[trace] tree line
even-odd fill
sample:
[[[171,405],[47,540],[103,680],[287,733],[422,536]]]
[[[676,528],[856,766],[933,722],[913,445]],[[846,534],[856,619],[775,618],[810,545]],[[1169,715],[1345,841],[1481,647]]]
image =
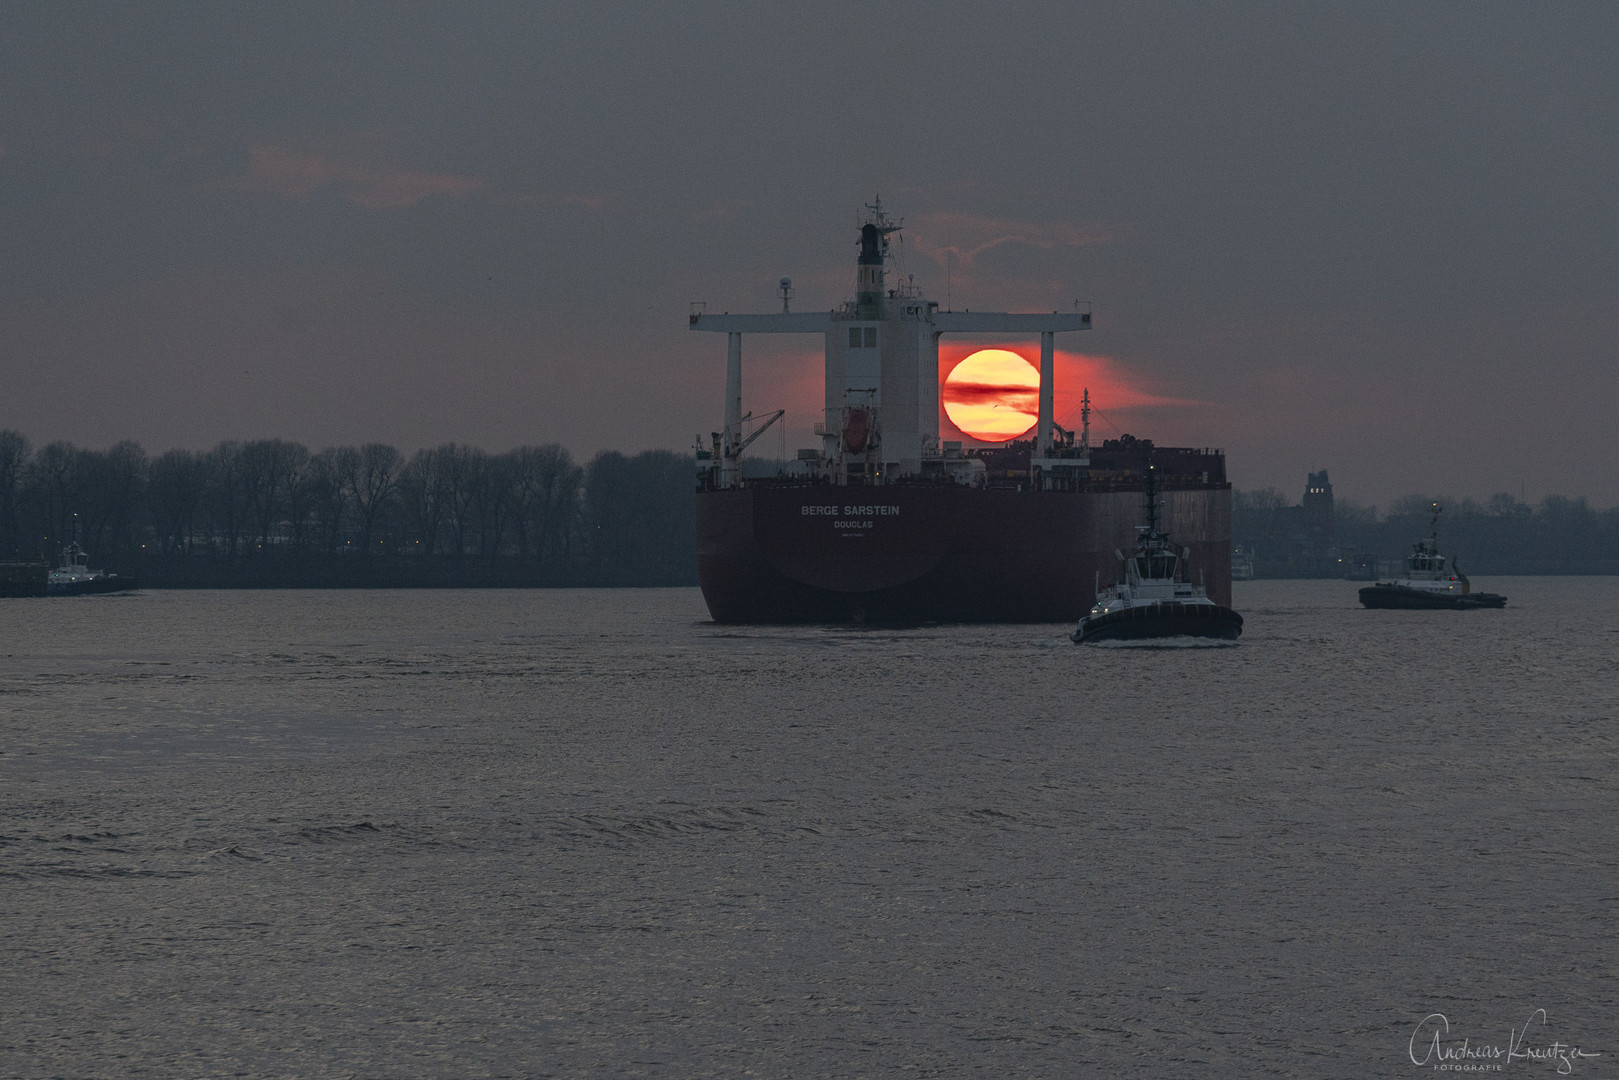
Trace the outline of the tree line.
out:
[[[1483,500],[1413,494],[1396,500],[1385,510],[1340,499],[1333,504],[1333,562],[1355,558],[1389,560],[1404,558],[1415,541],[1430,534],[1434,502],[1442,507],[1438,525],[1440,552],[1457,557],[1466,572],[1489,575],[1550,574],[1619,574],[1619,507],[1602,510],[1592,507],[1585,496],[1548,495],[1536,506],[1503,492]],[[1255,552],[1263,572],[1266,562],[1285,561],[1302,550],[1297,509],[1279,490],[1233,492],[1233,543]],[[1313,576],[1283,573],[1276,576]]]
[[[287,440],[225,441],[206,451],[173,449],[154,457],[129,440],[100,451],[55,441],[36,450],[21,433],[0,430],[0,559],[49,561],[75,540],[109,569],[142,574],[145,583],[208,584],[222,575],[232,583],[299,583],[299,576],[334,585],[359,576],[373,583],[405,583],[436,566],[439,583],[603,583],[694,584],[693,464],[687,456],[663,450],[632,455],[606,450],[580,466],[561,445],[524,446],[501,454],[454,442],[407,456],[382,442],[312,450]]]

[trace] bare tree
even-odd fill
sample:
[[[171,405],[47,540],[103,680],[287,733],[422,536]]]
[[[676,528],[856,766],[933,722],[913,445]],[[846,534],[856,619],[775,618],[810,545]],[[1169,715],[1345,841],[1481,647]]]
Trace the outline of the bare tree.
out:
[[[577,513],[583,473],[573,462],[567,450],[557,443],[539,447],[521,447],[508,453],[511,472],[511,509],[519,556],[541,561],[564,548],[569,526]]]
[[[430,557],[437,552],[446,508],[446,496],[443,471],[440,467],[440,451],[421,449],[414,454],[403,471],[400,484],[400,494],[415,542],[420,546],[422,556]]]
[[[256,525],[261,547],[270,545],[272,527],[289,513],[290,492],[300,471],[309,459],[309,451],[300,444],[274,439],[251,442],[242,446],[237,461],[244,494]]]
[[[105,453],[99,473],[101,484],[96,496],[103,509],[108,553],[132,557],[138,554],[140,522],[145,506],[150,464],[148,456],[138,443],[124,439]]]
[[[112,546],[111,535],[112,506],[115,498],[111,462],[108,453],[79,448],[73,455],[69,478],[68,510],[76,517],[75,532],[78,540],[89,550],[104,558]]]
[[[19,432],[7,429],[0,431],[0,557],[10,557],[19,554],[21,541],[20,499],[25,470],[32,455],[32,448],[28,439]]]
[[[492,455],[480,450],[476,452],[474,462],[472,514],[476,522],[479,555],[491,559],[499,555],[504,542],[510,516],[512,467],[506,455]]]
[[[212,539],[218,539],[227,553],[236,554],[252,511],[239,464],[241,444],[233,440],[220,443],[206,455],[208,482],[204,497],[204,504]]]
[[[190,551],[196,527],[196,520],[208,479],[208,466],[203,456],[187,450],[178,449],[168,451],[152,462],[149,471],[148,504],[162,552]]]
[[[320,500],[323,493],[313,471],[314,456],[300,446],[303,453],[288,484],[285,504],[290,528],[288,543],[293,550],[301,552],[308,548],[310,529],[316,525]]]
[[[311,458],[308,473],[308,488],[317,530],[323,550],[335,552],[342,545],[346,516],[352,499],[351,480],[359,471],[359,451],[352,447],[336,447],[323,450]]]
[[[75,467],[79,451],[70,442],[58,441],[44,447],[28,462],[23,483],[23,498],[28,507],[27,518],[31,532],[30,543],[42,558],[53,556],[57,550],[76,538],[76,522],[71,506],[75,499]]]
[[[451,443],[440,447],[434,452],[445,495],[447,519],[453,537],[450,552],[459,559],[467,551],[467,534],[473,523],[473,509],[477,494],[477,486],[483,452],[474,448]]]
[[[369,443],[360,448],[355,470],[349,477],[349,489],[361,520],[361,550],[369,555],[377,526],[394,498],[403,461],[399,452],[391,446],[378,443]]]

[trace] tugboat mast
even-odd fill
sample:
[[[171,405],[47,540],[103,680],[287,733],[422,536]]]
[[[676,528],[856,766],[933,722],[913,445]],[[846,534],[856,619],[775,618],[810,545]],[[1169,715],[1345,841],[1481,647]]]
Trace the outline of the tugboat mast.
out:
[[[1160,534],[1158,526],[1158,504],[1156,494],[1156,468],[1153,462],[1149,459],[1146,471],[1147,518],[1146,539],[1151,540],[1160,538]]]

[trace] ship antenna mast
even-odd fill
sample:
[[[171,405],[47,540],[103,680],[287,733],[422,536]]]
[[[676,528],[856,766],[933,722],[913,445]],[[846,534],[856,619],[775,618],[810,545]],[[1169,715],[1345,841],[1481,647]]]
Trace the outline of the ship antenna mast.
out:
[[[1442,508],[1439,502],[1436,501],[1432,503],[1433,511],[1431,525],[1431,540],[1434,546],[1433,550],[1437,553],[1437,523]]]
[[[1157,538],[1159,534],[1157,514],[1156,483],[1155,465],[1149,457],[1146,472],[1148,524],[1147,535],[1148,540]]]
[[[1083,394],[1081,411],[1082,419],[1081,446],[1081,457],[1089,458],[1090,445],[1089,440],[1090,414],[1091,408],[1088,387],[1086,387]]]

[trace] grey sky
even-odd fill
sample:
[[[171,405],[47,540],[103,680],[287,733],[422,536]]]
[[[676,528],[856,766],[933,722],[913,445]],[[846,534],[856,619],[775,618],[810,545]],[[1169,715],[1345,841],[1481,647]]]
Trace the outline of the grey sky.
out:
[[[1612,436],[1619,326],[1619,15],[1611,5],[885,4],[774,5],[10,4],[0,10],[1,426],[96,447],[133,437],[152,451],[274,435],[322,445],[382,439],[405,450],[455,439],[492,449],[559,440],[583,457],[599,449],[683,448],[718,422],[724,340],[685,331],[689,300],[720,310],[773,310],[776,278],[794,277],[799,308],[831,308],[852,293],[855,213],[876,191],[906,221],[905,267],[931,295],[960,307],[1048,310],[1090,300],[1098,328],[1059,345],[1106,358],[1137,387],[1192,404],[1104,411],[1104,422],[1167,443],[1225,446],[1237,486],[1301,491],[1306,470],[1329,467],[1339,494],[1377,503],[1407,492],[1585,494],[1604,507],[1619,502],[1619,450]],[[816,418],[817,343],[745,341],[745,405],[792,410],[788,452]]]

